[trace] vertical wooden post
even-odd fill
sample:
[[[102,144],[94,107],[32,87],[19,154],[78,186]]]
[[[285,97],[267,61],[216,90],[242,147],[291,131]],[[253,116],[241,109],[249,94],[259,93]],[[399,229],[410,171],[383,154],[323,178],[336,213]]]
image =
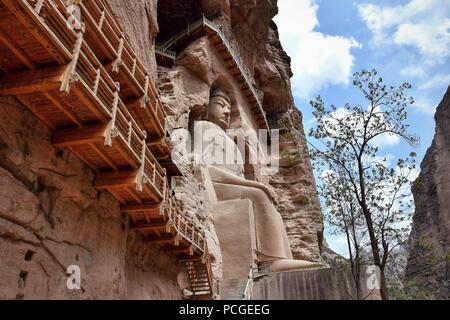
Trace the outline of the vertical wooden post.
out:
[[[167,194],[167,186],[164,180],[163,189],[163,198],[160,207],[160,215],[163,216],[164,216],[165,211],[167,203],[166,204]]]
[[[132,73],[133,77],[135,75],[137,64],[137,60],[135,57],[133,60]]]
[[[77,65],[83,42],[83,35],[80,31],[77,36],[77,40],[75,46],[74,51],[72,55],[72,59],[65,72],[64,73],[61,88],[61,92],[64,92],[69,93],[70,91],[70,84],[75,74]]]
[[[132,131],[132,120],[129,120],[129,121],[128,125],[129,124],[127,136],[127,141],[128,145],[131,145]]]
[[[157,172],[156,164],[153,163],[153,173],[152,182],[155,187],[157,187],[156,182],[156,170]]]
[[[113,107],[111,113],[111,119],[106,130],[105,145],[111,147],[112,145],[112,141],[115,129],[115,126],[118,108],[119,98],[118,90],[114,94],[114,98]]]
[[[100,30],[104,27],[103,26],[105,19],[105,12],[106,11],[102,10],[101,16],[99,22],[98,27]]]
[[[120,41],[117,53],[117,58],[115,62],[113,64],[113,72],[117,73],[118,71],[119,73],[119,68],[122,63],[122,57],[124,46],[124,39],[122,34],[122,39],[121,37]]]
[[[100,68],[96,70],[97,73],[95,82],[93,90],[94,96],[98,95],[97,94],[100,81],[101,76],[101,72]]]
[[[40,12],[43,6],[44,2],[44,0],[39,0],[36,4],[35,8],[34,9],[37,15],[40,15]]]
[[[141,106],[142,108],[146,108],[148,103],[149,103],[148,90],[150,81],[148,73],[145,78],[144,93],[143,100],[143,104]]]
[[[146,143],[147,135],[145,131],[143,133],[144,137],[141,141],[142,146],[141,155],[141,162],[138,175],[137,177],[136,188],[139,192],[142,192],[143,188],[143,180],[145,173],[146,157],[147,145]]]

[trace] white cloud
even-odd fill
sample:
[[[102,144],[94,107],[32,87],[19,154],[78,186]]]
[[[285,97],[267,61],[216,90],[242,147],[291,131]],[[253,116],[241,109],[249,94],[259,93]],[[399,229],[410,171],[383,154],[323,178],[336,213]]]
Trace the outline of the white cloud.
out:
[[[419,86],[419,90],[426,90],[438,87],[444,87],[446,88],[450,83],[450,74],[446,74],[440,73],[429,79],[423,83]]]
[[[450,2],[439,0],[410,0],[406,4],[394,6],[382,6],[371,4],[365,4],[357,5],[358,10],[361,17],[366,23],[367,27],[372,31],[373,36],[372,43],[376,45],[385,45],[394,44],[400,46],[408,46],[416,48],[422,57],[424,62],[430,66],[442,63],[450,56]]]
[[[422,76],[425,75],[425,71],[423,67],[421,66],[408,66],[404,68],[400,71],[400,73],[401,75],[406,77],[413,78],[417,78]]]
[[[398,135],[388,134],[383,134],[373,139],[372,144],[376,146],[381,149],[384,148],[388,147],[392,147],[400,143],[400,138]]]
[[[421,99],[416,100],[412,107],[418,111],[428,114],[434,114],[436,107],[428,100],[423,98],[419,98]]]
[[[360,48],[361,44],[357,42],[354,38],[349,38],[333,35],[328,35],[315,31],[315,28],[319,26],[317,15],[318,6],[314,0],[280,0],[278,4],[280,8],[279,13],[275,20],[279,28],[281,40],[285,48],[293,59],[292,66],[294,74],[293,83],[293,88],[296,94],[305,99],[311,98],[321,89],[331,85],[348,85],[351,77],[354,60],[351,50],[355,48]]]

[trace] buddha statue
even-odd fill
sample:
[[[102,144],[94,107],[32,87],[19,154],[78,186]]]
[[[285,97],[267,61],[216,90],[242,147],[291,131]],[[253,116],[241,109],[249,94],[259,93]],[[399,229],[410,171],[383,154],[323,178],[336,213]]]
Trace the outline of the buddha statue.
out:
[[[248,225],[255,230],[247,230],[247,234],[253,234],[253,250],[256,254],[255,258],[259,265],[268,265],[273,272],[286,271],[320,266],[318,263],[301,260],[294,260],[283,221],[274,204],[274,194],[271,188],[259,182],[244,178],[244,162],[241,155],[232,138],[226,134],[225,130],[229,129],[232,102],[229,96],[221,89],[213,89],[210,95],[210,101],[202,121],[196,121],[194,125],[194,150],[195,166],[204,172],[205,186],[210,188],[211,199],[219,205],[227,201],[246,201],[251,208],[252,222]],[[222,247],[222,242],[232,242],[232,230],[227,230],[220,241]],[[233,153],[232,158],[219,152],[224,150],[226,154]],[[236,215],[236,210],[229,211]],[[217,213],[224,210],[218,209]],[[219,208],[227,208],[225,205]],[[241,248],[233,248],[237,251]]]

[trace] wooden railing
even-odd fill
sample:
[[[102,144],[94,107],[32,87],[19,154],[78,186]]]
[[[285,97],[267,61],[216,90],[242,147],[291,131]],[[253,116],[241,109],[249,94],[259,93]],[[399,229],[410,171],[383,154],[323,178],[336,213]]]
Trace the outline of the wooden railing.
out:
[[[8,0],[1,0],[20,17],[32,19],[39,29],[35,36],[39,41],[65,70],[62,81],[61,90],[67,92],[68,97],[74,89],[73,84],[80,84],[86,99],[93,103],[93,107],[98,108],[97,112],[105,115],[102,121],[106,121],[110,130],[110,137],[106,138],[105,144],[112,143],[113,139],[118,137],[137,161],[142,172],[142,183],[151,185],[163,200],[162,205],[162,212],[168,219],[178,236],[190,244],[195,252],[202,255],[207,268],[211,286],[213,285],[212,274],[206,238],[205,234],[194,221],[182,214],[171,194],[165,170],[160,166],[147,145],[147,134],[138,123],[120,96],[120,89],[109,73],[85,39],[85,30],[78,31],[71,29],[67,24],[67,19],[70,15],[66,7],[75,1],[85,16],[86,28],[93,28],[111,36],[106,39],[116,51],[116,59],[120,59],[128,70],[142,86],[143,91],[148,98],[153,100],[152,106],[160,122],[165,122],[165,114],[154,86],[149,75],[135,54],[112,15],[106,2],[102,0],[94,1],[34,0],[17,0],[21,2],[12,2]],[[93,123],[83,124],[74,117],[75,121],[81,130]],[[25,13],[16,13],[19,5],[23,8]]]
[[[170,224],[175,230],[178,236],[182,237],[188,241],[198,252],[205,254],[205,249],[207,248],[206,237],[203,231],[201,231],[195,222],[182,214],[175,201],[170,193],[170,190],[166,182],[164,198],[164,209],[163,214],[165,214],[168,219]]]

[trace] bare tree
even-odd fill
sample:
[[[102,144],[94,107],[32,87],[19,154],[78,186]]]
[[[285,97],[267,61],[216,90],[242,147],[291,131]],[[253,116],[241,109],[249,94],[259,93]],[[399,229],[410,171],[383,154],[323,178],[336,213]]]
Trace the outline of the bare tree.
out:
[[[406,107],[414,102],[412,97],[407,96],[406,91],[411,88],[410,84],[404,83],[397,87],[384,85],[382,78],[377,78],[377,70],[364,70],[354,74],[353,83],[362,93],[366,101],[364,105],[346,105],[339,109],[332,105],[327,109],[320,97],[311,102],[318,125],[310,131],[309,135],[319,143],[312,145],[311,155],[316,165],[324,170],[332,170],[337,167],[345,178],[344,182],[358,205],[358,210],[364,218],[367,230],[368,240],[372,254],[373,262],[380,270],[380,290],[382,299],[388,299],[388,295],[384,270],[391,251],[402,239],[407,231],[403,225],[408,219],[407,212],[411,212],[411,202],[407,201],[409,192],[409,176],[415,168],[414,153],[404,160],[398,160],[396,165],[390,165],[388,159],[380,157],[377,141],[387,136],[398,137],[413,147],[418,146],[419,138],[408,133],[407,116]]]
[[[346,175],[340,167],[331,163],[330,170],[323,173],[321,178],[323,182],[319,187],[320,194],[323,201],[324,215],[326,220],[331,228],[331,233],[337,235],[344,234],[346,239],[347,248],[348,248],[350,266],[356,290],[356,299],[362,299],[361,286],[362,251],[364,244],[364,238],[367,233],[360,208],[352,192],[346,179]]]

